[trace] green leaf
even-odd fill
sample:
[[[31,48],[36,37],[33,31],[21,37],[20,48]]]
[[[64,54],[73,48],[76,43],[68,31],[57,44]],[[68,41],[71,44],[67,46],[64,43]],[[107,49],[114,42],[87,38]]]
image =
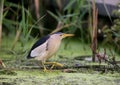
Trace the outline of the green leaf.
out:
[[[68,10],[71,6],[72,8],[72,5],[77,1],[75,0],[71,0],[71,2],[70,0],[68,4],[64,9],[64,11]]]
[[[47,11],[48,13],[58,21],[59,21],[59,17],[50,11]]]

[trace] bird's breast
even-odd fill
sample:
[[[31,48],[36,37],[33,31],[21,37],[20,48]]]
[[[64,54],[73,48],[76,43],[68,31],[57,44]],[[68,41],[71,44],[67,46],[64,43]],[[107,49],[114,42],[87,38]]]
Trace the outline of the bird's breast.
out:
[[[50,57],[55,54],[58,50],[60,46],[61,42],[61,40],[54,39],[50,39],[50,41],[48,43],[48,49],[49,55]]]

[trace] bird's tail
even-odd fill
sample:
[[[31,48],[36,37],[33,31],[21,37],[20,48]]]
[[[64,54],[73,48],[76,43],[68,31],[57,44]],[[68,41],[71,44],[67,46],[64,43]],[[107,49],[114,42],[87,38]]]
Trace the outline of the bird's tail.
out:
[[[30,56],[30,53],[29,53],[26,58],[29,59],[34,58]]]

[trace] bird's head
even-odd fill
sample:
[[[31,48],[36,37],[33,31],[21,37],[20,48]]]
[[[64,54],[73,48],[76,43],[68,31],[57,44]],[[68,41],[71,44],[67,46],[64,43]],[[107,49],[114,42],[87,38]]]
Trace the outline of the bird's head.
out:
[[[60,32],[57,32],[52,34],[54,36],[62,39],[66,37],[74,36],[74,34],[68,34]]]

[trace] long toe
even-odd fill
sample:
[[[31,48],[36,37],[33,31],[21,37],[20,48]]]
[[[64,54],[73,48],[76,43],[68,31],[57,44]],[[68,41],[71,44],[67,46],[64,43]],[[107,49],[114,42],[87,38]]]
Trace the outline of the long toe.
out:
[[[56,66],[63,67],[64,65],[60,63],[55,62],[54,66],[55,65]]]

